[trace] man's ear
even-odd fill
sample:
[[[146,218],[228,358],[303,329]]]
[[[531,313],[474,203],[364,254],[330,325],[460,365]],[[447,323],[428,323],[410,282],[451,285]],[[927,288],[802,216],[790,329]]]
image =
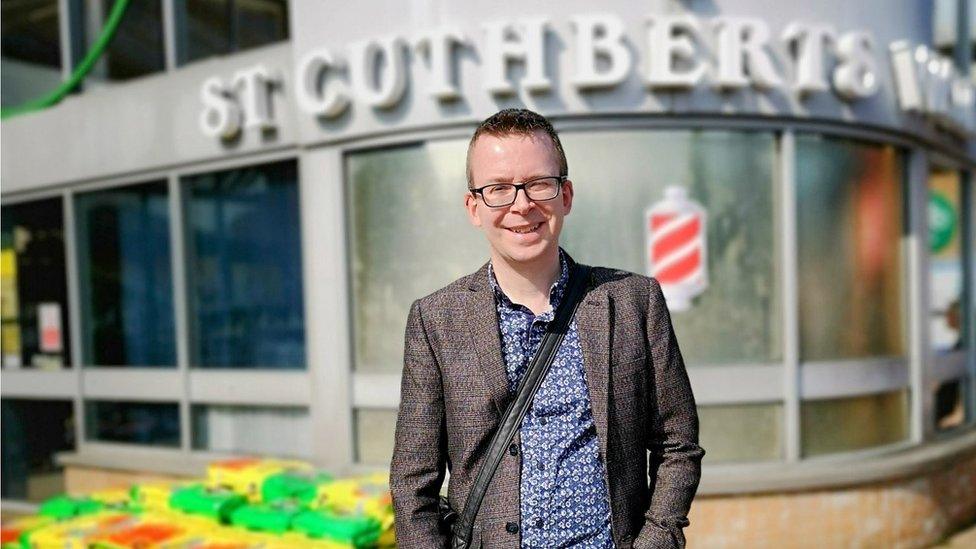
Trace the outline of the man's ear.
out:
[[[571,209],[574,193],[572,182],[571,180],[567,179],[562,184],[561,196],[564,210],[564,215],[568,215]]]
[[[465,192],[464,197],[464,205],[470,222],[473,226],[480,227],[481,225],[481,221],[477,209],[479,205],[477,197],[470,192]]]

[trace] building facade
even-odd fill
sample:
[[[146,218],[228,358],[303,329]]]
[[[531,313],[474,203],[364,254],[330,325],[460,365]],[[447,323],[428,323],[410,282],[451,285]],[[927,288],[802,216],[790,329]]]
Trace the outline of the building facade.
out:
[[[485,244],[462,211],[466,143],[477,122],[501,108],[521,105],[548,115],[561,135],[577,197],[561,242],[577,260],[660,277],[699,408],[705,468],[687,539],[703,547],[836,541],[921,546],[976,515],[976,329],[974,299],[976,121],[971,12],[953,1],[765,2],[760,0],[561,2],[364,2],[340,8],[325,2],[219,2],[163,0],[130,4],[105,52],[72,95],[52,107],[2,121],[3,327],[3,502],[12,507],[63,490],[136,475],[194,475],[215,456],[253,454],[301,457],[338,471],[388,466],[392,448],[406,314],[412,301],[477,268],[487,259]],[[3,107],[36,97],[71,77],[112,16],[110,2],[37,1],[36,12],[3,11]],[[655,222],[660,213],[688,213],[688,226]]]

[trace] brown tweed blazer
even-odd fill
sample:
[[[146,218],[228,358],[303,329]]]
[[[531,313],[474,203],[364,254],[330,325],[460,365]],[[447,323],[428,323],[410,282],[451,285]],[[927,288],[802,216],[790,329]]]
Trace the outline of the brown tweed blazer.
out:
[[[683,547],[687,513],[698,486],[704,450],[698,444],[698,420],[695,402],[661,289],[656,279],[620,270],[594,266],[588,287],[576,314],[588,389],[611,501],[613,539],[618,548]],[[511,396],[508,391],[495,303],[485,264],[477,271],[413,303],[407,320],[401,394],[390,480],[398,545],[404,548],[444,548],[448,539],[438,531],[438,495],[445,476],[445,466],[451,470],[447,496],[453,509],[460,511]],[[518,533],[521,455],[505,454],[486,495],[475,524],[472,546],[518,548],[521,539]]]

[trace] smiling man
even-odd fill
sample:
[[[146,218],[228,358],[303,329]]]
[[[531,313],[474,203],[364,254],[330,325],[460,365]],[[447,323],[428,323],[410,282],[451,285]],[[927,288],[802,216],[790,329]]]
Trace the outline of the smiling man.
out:
[[[549,370],[487,490],[475,522],[471,546],[525,548],[589,547],[684,548],[687,514],[699,483],[703,450],[699,444],[696,405],[660,286],[655,279],[617,269],[593,267],[581,302]],[[525,109],[505,109],[482,122],[469,143],[464,203],[470,222],[486,235],[490,260],[476,272],[414,302],[408,314],[400,405],[390,477],[399,547],[447,547],[450,539],[440,523],[438,496],[448,467],[451,475],[447,493],[451,508],[460,514],[501,419],[568,286],[577,264],[559,245],[559,235],[575,198],[566,158],[556,132],[546,118]]]

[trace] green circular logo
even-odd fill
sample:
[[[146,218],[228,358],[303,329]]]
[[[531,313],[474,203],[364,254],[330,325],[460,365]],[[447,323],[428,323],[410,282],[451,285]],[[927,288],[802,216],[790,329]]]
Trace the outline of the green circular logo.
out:
[[[952,204],[943,194],[933,191],[929,195],[928,214],[928,219],[930,238],[930,248],[932,252],[938,252],[944,249],[951,241],[957,227],[958,217]]]

